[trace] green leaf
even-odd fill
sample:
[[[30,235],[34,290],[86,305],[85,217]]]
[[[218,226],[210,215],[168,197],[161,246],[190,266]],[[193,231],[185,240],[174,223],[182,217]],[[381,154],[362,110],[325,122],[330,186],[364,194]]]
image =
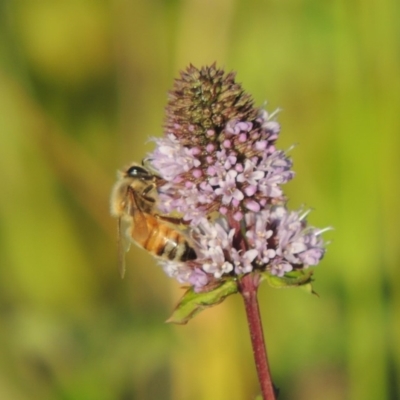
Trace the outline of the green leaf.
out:
[[[215,289],[205,292],[196,293],[192,288],[188,289],[179,302],[170,318],[165,322],[179,324],[185,324],[196,315],[205,309],[221,303],[228,296],[237,292],[238,288],[236,280],[232,279],[224,282]]]
[[[269,285],[275,288],[284,288],[299,287],[311,294],[318,295],[314,291],[312,287],[312,280],[313,270],[308,269],[306,270],[296,270],[286,273],[283,277],[279,277],[266,272],[261,273],[263,279],[267,281]]]

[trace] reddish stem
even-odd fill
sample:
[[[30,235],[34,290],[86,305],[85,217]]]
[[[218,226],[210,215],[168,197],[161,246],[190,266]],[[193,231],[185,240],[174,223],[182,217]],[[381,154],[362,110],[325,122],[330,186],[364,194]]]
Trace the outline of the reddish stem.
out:
[[[246,274],[240,281],[239,285],[242,296],[244,300],[247,318],[251,339],[253,351],[257,372],[262,394],[264,400],[275,400],[276,398],[270,372],[264,338],[262,325],[257,296],[257,291],[259,283],[259,276],[256,274]]]

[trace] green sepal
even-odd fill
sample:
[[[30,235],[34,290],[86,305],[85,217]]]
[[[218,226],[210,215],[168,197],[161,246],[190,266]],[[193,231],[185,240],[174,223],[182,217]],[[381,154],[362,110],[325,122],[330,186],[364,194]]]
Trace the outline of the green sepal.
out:
[[[180,300],[170,318],[166,322],[168,323],[185,324],[196,315],[205,309],[221,303],[228,296],[238,292],[238,287],[236,279],[231,279],[225,281],[217,287],[209,291],[205,292],[195,293],[192,287],[188,289]]]
[[[305,270],[296,270],[286,273],[283,277],[279,277],[266,272],[261,272],[262,279],[267,281],[270,286],[278,289],[283,288],[299,287],[311,294],[318,295],[313,289],[312,284],[313,280],[312,276],[314,271],[310,269]]]

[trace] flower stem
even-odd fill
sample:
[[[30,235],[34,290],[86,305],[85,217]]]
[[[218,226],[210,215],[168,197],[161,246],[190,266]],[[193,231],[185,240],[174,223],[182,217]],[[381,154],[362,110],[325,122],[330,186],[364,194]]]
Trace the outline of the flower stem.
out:
[[[256,368],[261,389],[263,400],[275,400],[276,398],[270,372],[264,338],[262,325],[257,296],[257,291],[260,281],[258,274],[247,274],[241,279],[239,284],[240,292],[243,297],[251,339]]]

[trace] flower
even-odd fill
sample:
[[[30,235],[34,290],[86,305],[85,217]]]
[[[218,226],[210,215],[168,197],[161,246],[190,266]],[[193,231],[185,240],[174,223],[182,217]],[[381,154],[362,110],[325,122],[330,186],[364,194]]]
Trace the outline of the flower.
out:
[[[180,283],[187,283],[191,285],[196,289],[200,290],[202,287],[206,286],[209,281],[207,274],[202,270],[198,268],[192,268],[186,263],[167,260],[159,260],[159,263],[162,267],[164,271],[167,275],[176,279]]]
[[[149,157],[156,172],[164,178],[167,183],[158,189],[163,199],[163,212],[168,213],[178,211],[183,214],[186,221],[193,221],[195,225],[201,217],[205,217],[215,210],[225,214],[229,212],[239,220],[243,217],[243,210],[259,211],[263,205],[273,202],[282,202],[286,199],[280,186],[293,178],[292,163],[284,151],[277,151],[274,145],[280,130],[279,124],[273,120],[275,113],[269,115],[265,110],[253,109],[247,111],[249,121],[240,120],[246,116],[241,113],[235,115],[230,109],[224,113],[234,117],[224,125],[220,123],[203,129],[199,126],[189,123],[189,116],[183,116],[180,108],[170,102],[167,108],[167,131],[164,138],[154,140],[157,148]],[[224,103],[220,104],[220,99],[217,95],[213,101],[209,100],[208,104],[213,109],[223,110]],[[214,69],[210,68],[200,70],[201,78],[210,80]],[[173,91],[169,97],[178,101],[180,92]],[[196,101],[196,99],[185,98],[185,104]],[[198,199],[196,208],[192,206],[192,198]],[[229,96],[229,88],[219,97]],[[185,107],[189,110],[195,109],[195,104]],[[197,121],[199,117],[197,110],[193,119]],[[198,81],[191,83],[197,88]],[[188,77],[184,82],[189,85]],[[230,82],[231,74],[226,79]],[[232,91],[237,90],[237,83]],[[182,199],[187,199],[183,205]],[[206,193],[203,191],[207,184]],[[249,102],[249,97],[244,98]],[[236,102],[242,102],[240,98]],[[182,119],[186,120],[184,125]]]
[[[323,231],[307,225],[304,211],[288,211],[282,186],[293,178],[292,162],[285,151],[275,149],[275,144],[280,132],[280,126],[276,119],[277,111],[270,114],[265,110],[254,107],[252,99],[235,80],[234,73],[226,74],[214,65],[198,69],[191,65],[175,82],[173,90],[169,94],[166,116],[164,137],[153,139],[157,147],[148,157],[154,170],[162,179],[163,183],[158,186],[160,211],[166,214],[179,213],[189,229],[190,235],[188,239],[192,244],[198,258],[185,262],[160,261],[166,273],[180,282],[192,285],[197,292],[206,289],[222,279],[234,279],[238,276],[258,271],[281,277],[290,271],[304,269],[318,264],[325,252],[324,243],[321,237]]]
[[[245,216],[243,225],[247,228],[245,235],[230,227],[225,218],[220,219],[213,222],[203,219],[199,225],[193,229],[192,233],[198,258],[193,261],[201,269],[217,278],[233,272],[238,275],[256,270],[267,271],[273,275],[282,276],[293,269],[306,268],[310,265],[316,265],[322,258],[325,252],[324,243],[321,237],[321,231],[307,225],[301,210],[289,212],[285,207],[279,206],[256,213],[249,212]]]
[[[261,265],[265,265],[267,271],[274,275],[281,276],[285,273],[297,268],[306,268],[310,265],[316,265],[322,258],[325,252],[324,243],[321,237],[321,231],[307,225],[304,214],[302,210],[289,212],[284,206],[278,206],[268,210],[264,210],[257,214],[252,216],[254,222],[248,221],[247,228],[249,229],[246,234],[250,245],[252,245],[259,250],[258,260]]]

